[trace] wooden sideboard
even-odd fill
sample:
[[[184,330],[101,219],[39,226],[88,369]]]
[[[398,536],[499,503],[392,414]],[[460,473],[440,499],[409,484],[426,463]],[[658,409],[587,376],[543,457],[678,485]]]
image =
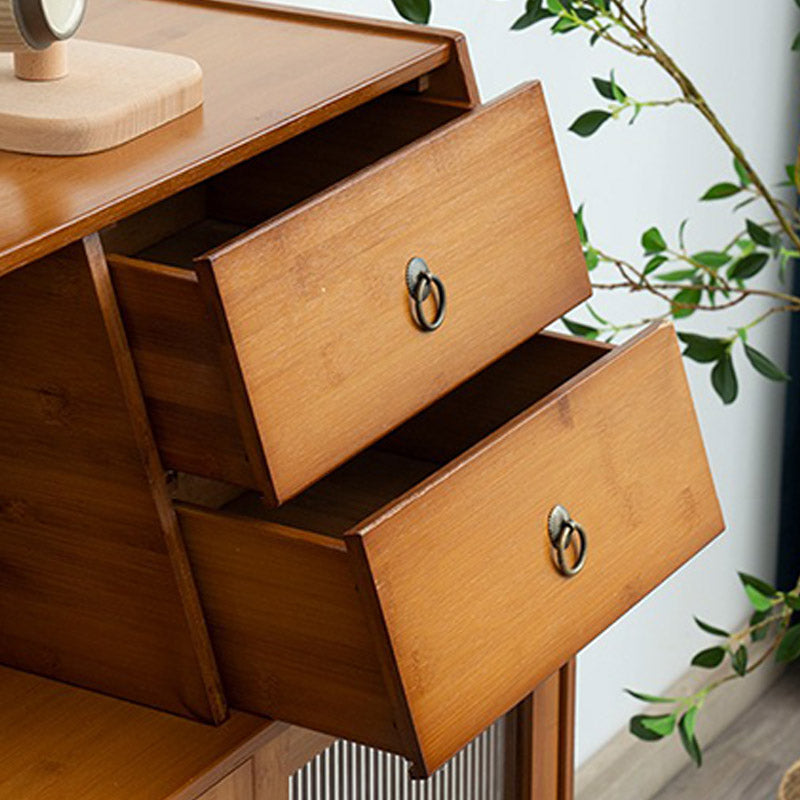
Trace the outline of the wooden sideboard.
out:
[[[620,348],[540,331],[591,293],[541,87],[528,83],[487,105],[480,104],[464,41],[457,33],[218,0],[95,0],[83,36],[189,55],[204,68],[204,107],[112,151],[67,159],[0,153],[0,642],[3,753],[0,757],[0,797],[261,800],[286,797],[288,776],[337,736],[402,755],[418,778],[429,776],[496,719],[506,716],[508,796],[517,800],[569,800],[571,789],[575,654],[721,531],[723,524],[672,328],[656,324]]]

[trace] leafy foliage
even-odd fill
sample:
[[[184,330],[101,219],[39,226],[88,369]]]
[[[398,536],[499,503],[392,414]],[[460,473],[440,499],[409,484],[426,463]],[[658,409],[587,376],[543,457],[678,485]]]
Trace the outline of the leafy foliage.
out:
[[[552,34],[561,36],[583,31],[592,47],[600,41],[629,55],[647,59],[663,70],[679,89],[677,97],[643,100],[620,86],[612,69],[608,77],[592,77],[592,83],[604,107],[591,108],[577,116],[569,131],[589,139],[609,123],[625,118],[632,124],[645,111],[682,104],[695,109],[709,123],[732,158],[732,172],[712,184],[698,199],[732,212],[739,228],[732,240],[689,251],[685,242],[689,219],[680,224],[675,242],[654,225],[641,234],[641,262],[633,262],[607,253],[589,237],[584,204],[574,214],[587,267],[597,288],[648,293],[663,302],[665,311],[657,318],[679,320],[730,308],[755,297],[770,299],[772,306],[725,335],[712,336],[683,330],[678,333],[685,358],[709,367],[712,386],[725,405],[734,402],[740,392],[734,356],[741,358],[760,376],[778,383],[790,378],[775,362],[749,342],[750,332],[779,312],[800,312],[800,297],[756,283],[773,266],[779,280],[785,283],[787,267],[800,257],[800,215],[793,205],[775,196],[678,64],[668,56],[650,31],[646,0],[529,0],[511,28],[517,32],[546,25]],[[644,741],[658,741],[677,732],[689,757],[699,767],[703,758],[695,727],[707,696],[729,681],[745,677],[773,656],[779,663],[800,660],[800,624],[791,624],[800,607],[800,580],[791,592],[783,592],[754,576],[740,572],[740,581],[753,610],[746,628],[732,632],[695,618],[697,626],[716,641],[692,657],[692,666],[714,671],[702,690],[684,697],[666,697],[626,689],[635,700],[661,707],[673,707],[669,713],[634,715],[630,721],[630,733]],[[611,340],[622,332],[646,325],[651,319],[611,324],[590,304],[585,305],[596,326],[565,317],[562,322],[573,335]],[[404,18],[425,23],[430,16],[430,0],[392,0]],[[778,187],[800,189],[800,168],[790,162]],[[759,203],[763,217],[741,216],[741,211]],[[600,281],[594,276],[609,269],[617,281]],[[800,33],[790,46],[800,52]]]
[[[429,22],[432,11],[431,0],[392,0],[393,5],[399,14],[407,20],[414,23],[425,24]]]

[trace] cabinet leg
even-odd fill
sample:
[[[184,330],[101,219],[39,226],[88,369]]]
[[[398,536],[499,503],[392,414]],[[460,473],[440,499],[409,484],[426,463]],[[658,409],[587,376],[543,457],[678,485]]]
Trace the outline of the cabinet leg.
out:
[[[573,800],[574,790],[574,733],[575,663],[573,659],[546,680],[508,716],[507,800]]]

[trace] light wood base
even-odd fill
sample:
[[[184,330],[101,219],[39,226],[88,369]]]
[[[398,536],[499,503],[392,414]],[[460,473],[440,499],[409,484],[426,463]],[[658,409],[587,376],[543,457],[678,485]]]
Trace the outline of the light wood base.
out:
[[[184,56],[84,41],[71,41],[69,45],[69,75],[56,81],[33,82],[15,77],[13,54],[0,54],[0,149],[40,155],[80,155],[109,149],[137,137],[198,107],[202,102],[202,71],[196,62]]]

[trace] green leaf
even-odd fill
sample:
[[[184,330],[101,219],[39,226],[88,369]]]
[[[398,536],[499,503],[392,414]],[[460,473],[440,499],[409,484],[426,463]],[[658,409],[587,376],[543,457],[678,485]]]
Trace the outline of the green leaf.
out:
[[[691,665],[707,669],[711,669],[715,668],[721,664],[725,657],[726,649],[720,646],[716,646],[701,651],[696,654],[691,661]]]
[[[750,237],[756,244],[766,247],[772,247],[772,236],[764,227],[747,218],[746,223],[747,230]]]
[[[788,607],[794,611],[800,611],[800,597],[790,594],[785,596],[785,602]]]
[[[661,274],[657,277],[661,280],[669,282],[680,282],[694,277],[696,272],[694,268],[684,269]]]
[[[685,249],[685,231],[689,221],[689,219],[684,219],[681,223],[679,227],[678,234],[679,244],[681,249]]]
[[[697,617],[694,617],[695,623],[704,631],[709,634],[725,638],[729,638],[731,635],[728,631],[711,625],[703,621]]]
[[[633,716],[630,721],[630,732],[635,736],[645,741],[657,741],[673,733],[675,729],[677,719],[675,714],[654,716],[644,715]]]
[[[738,394],[738,383],[730,352],[726,351],[720,358],[712,370],[711,376],[712,386],[726,405],[734,402]]]
[[[710,251],[702,251],[691,256],[692,261],[696,262],[701,265],[712,269],[716,269],[724,266],[731,261],[731,256],[724,252]]]
[[[696,717],[698,712],[698,707],[693,705],[681,718],[678,727],[681,741],[686,751],[699,768],[702,764],[702,752],[696,737],[695,732]]]
[[[708,189],[704,195],[700,199],[703,201],[707,201],[728,198],[737,194],[742,190],[740,186],[729,182],[722,182],[715,185]]]
[[[626,688],[624,691],[631,696],[638,700],[649,703],[672,703],[677,702],[677,698],[669,698],[637,692]]]
[[[561,320],[570,332],[574,335],[590,339],[593,339],[597,337],[599,332],[596,328],[562,317]]]
[[[800,657],[800,623],[788,629],[781,640],[776,652],[776,661],[785,663],[793,661]]]
[[[753,277],[760,272],[767,263],[769,259],[769,254],[761,252],[751,252],[737,260],[728,270],[728,277],[732,279],[741,280],[747,279]]]
[[[657,269],[669,260],[668,257],[661,255],[656,255],[647,262],[644,269],[644,275],[648,275]]]
[[[755,370],[767,378],[774,381],[787,381],[791,378],[766,356],[762,353],[749,345],[744,345],[746,355]]]
[[[581,244],[585,246],[588,242],[588,235],[584,219],[584,204],[581,204],[574,213],[574,217],[578,231]]]
[[[577,118],[570,127],[569,130],[583,137],[588,137],[595,133],[611,116],[609,112],[597,109],[586,112]]]
[[[566,34],[579,28],[579,23],[566,17],[561,17],[555,21],[551,28],[551,32],[555,34]]]
[[[768,582],[750,574],[739,571],[738,576],[741,582],[745,587],[749,586],[755,589],[762,595],[768,597],[777,597],[778,593],[776,588]]]
[[[526,12],[513,23],[511,30],[519,31],[527,28],[545,19],[552,19],[555,15],[547,9],[542,7],[542,0],[528,0],[526,7]]]
[[[759,611],[768,611],[772,606],[772,604],[768,597],[763,594],[754,587],[749,585],[745,585],[744,589],[753,607]]]
[[[642,247],[644,248],[645,254],[653,254],[663,252],[667,247],[666,243],[660,231],[655,227],[651,227],[642,235],[641,240]]]
[[[749,625],[751,628],[759,625],[766,620],[769,615],[769,611],[754,611],[749,620]],[[751,641],[755,643],[764,639],[768,635],[770,625],[765,625],[752,631],[750,635]]]
[[[734,169],[740,181],[742,188],[751,184],[751,179],[745,168],[735,156],[733,162]]]
[[[700,363],[708,363],[716,361],[723,355],[728,344],[727,340],[706,337],[698,334],[686,333],[679,333],[678,338],[688,346],[684,351],[683,355],[691,359]]]
[[[749,657],[746,646],[741,645],[732,656],[732,666],[735,672],[741,677],[745,677],[747,673],[747,669]]]
[[[392,0],[394,7],[402,17],[411,22],[421,24],[428,24],[431,14],[431,0]]]
[[[694,313],[695,309],[691,307],[701,303],[701,289],[684,289],[676,293],[673,298],[672,313],[673,318],[678,319],[687,317]]]
[[[596,89],[601,96],[609,100],[622,103],[627,97],[626,93],[616,82],[612,71],[611,80],[607,80],[597,77],[591,78]]]
[[[599,262],[599,255],[597,251],[593,248],[589,247],[584,252],[585,259],[587,268],[588,271],[592,271],[598,266]]]

